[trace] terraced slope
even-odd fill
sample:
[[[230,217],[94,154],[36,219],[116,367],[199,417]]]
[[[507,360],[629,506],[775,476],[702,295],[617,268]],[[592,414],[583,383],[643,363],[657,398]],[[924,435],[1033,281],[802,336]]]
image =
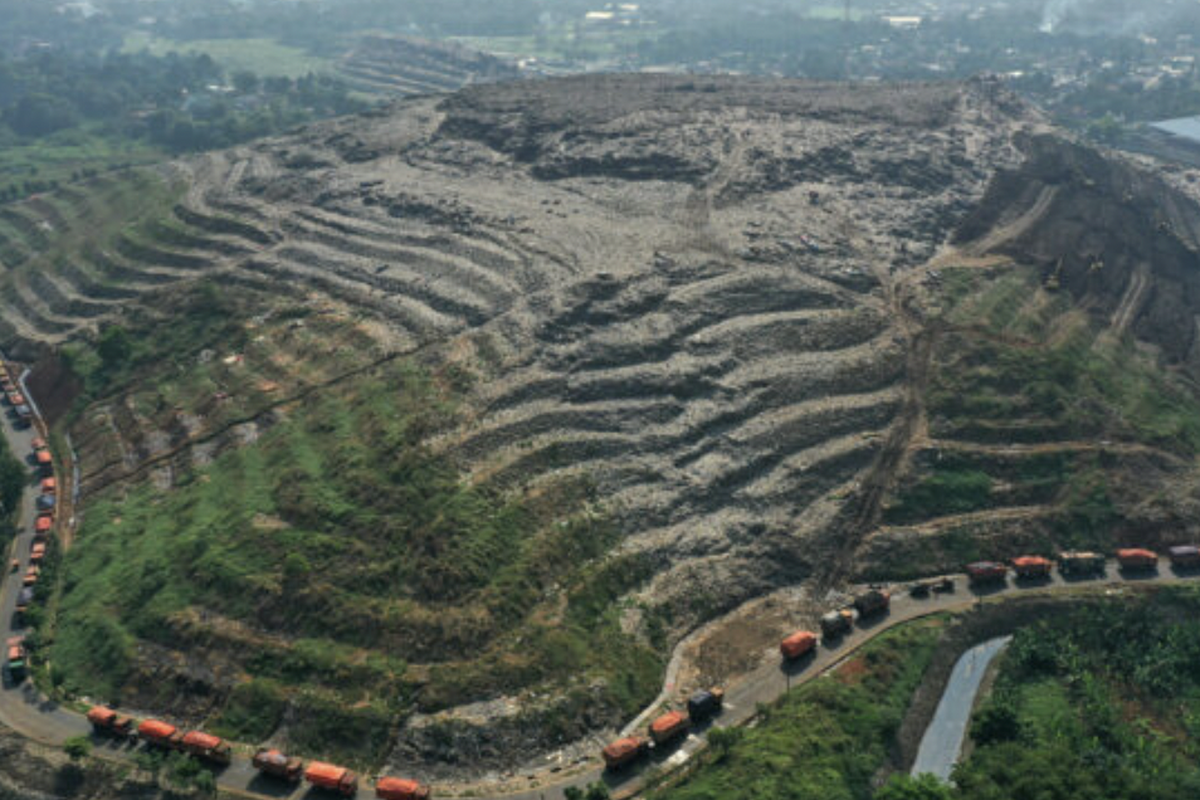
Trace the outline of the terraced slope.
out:
[[[399,97],[442,93],[459,89],[466,85],[516,79],[520,76],[517,67],[492,56],[455,44],[402,37],[378,36],[364,36],[339,64],[339,73],[354,87],[366,92]]]
[[[864,571],[887,579],[1021,547],[1133,538],[1152,519],[1167,540],[1192,506],[1197,400],[1173,367],[1188,359],[1155,333],[1146,299],[1171,293],[1200,247],[1186,235],[1143,267],[1137,251],[1160,235],[1154,215],[1117,211],[1162,205],[1179,222],[1200,219],[1185,193],[1068,144],[992,84],[868,86],[650,76],[616,76],[471,88],[453,96],[412,98],[389,110],[31,201],[0,218],[0,320],[5,348],[42,361],[34,378],[79,394],[61,424],[78,451],[86,520],[66,561],[61,626],[122,646],[107,674],[87,673],[77,651],[57,654],[68,685],[311,748],[327,725],[345,733],[334,745],[436,776],[497,768],[617,725],[654,694],[667,645],[699,622],[778,585],[802,583],[820,592]],[[1069,253],[1110,250],[1111,283],[1090,284]],[[173,536],[197,551],[192,562],[162,566]],[[328,561],[324,573],[289,556],[310,547]]]

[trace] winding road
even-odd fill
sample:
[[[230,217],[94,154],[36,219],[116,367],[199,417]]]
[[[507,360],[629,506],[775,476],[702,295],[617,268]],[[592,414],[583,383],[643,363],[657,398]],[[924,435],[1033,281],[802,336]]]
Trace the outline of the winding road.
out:
[[[990,598],[1024,593],[1055,593],[1085,585],[1098,588],[1129,581],[1175,584],[1198,573],[1179,573],[1162,561],[1156,570],[1127,576],[1111,561],[1103,578],[1067,582],[1056,574],[1040,582],[1025,584],[1012,581],[983,590],[968,589],[965,576],[956,576],[957,592],[917,599],[896,591],[889,613],[867,620],[860,620],[851,633],[834,642],[823,642],[816,651],[792,664],[779,664],[778,655],[764,652],[764,664],[727,688],[725,709],[714,721],[694,729],[684,742],[664,753],[656,753],[638,765],[616,774],[605,772],[598,760],[561,773],[549,771],[514,779],[504,786],[482,784],[454,788],[433,786],[434,795],[469,796],[478,800],[563,800],[565,789],[603,781],[617,797],[626,797],[643,788],[652,764],[656,775],[684,764],[703,746],[707,728],[734,726],[751,720],[759,703],[771,702],[793,687],[825,674],[874,637],[895,626],[934,613],[965,610]],[[0,723],[30,739],[49,746],[60,746],[70,737],[92,734],[85,717],[44,697],[29,680],[15,686],[5,670],[3,688],[0,692]],[[224,793],[248,797],[303,798],[314,800],[328,796],[324,791],[303,785],[296,786],[258,774],[249,763],[249,747],[237,747],[233,763],[216,772],[217,784]],[[36,482],[32,480],[22,498],[18,528],[10,558],[20,559],[21,572],[5,572],[0,590],[0,624],[5,638],[24,632],[14,616],[15,602],[21,586],[20,575],[28,565],[36,515]],[[14,417],[7,413],[0,426],[15,456],[29,461],[38,429],[17,429]],[[103,736],[93,736],[93,754],[102,758],[128,760],[134,747]],[[683,691],[697,687],[674,687],[671,670],[662,697],[678,698]],[[361,780],[357,797],[364,800],[373,796],[373,781]],[[657,703],[626,728],[642,728],[658,708]],[[71,491],[59,473],[59,492]]]

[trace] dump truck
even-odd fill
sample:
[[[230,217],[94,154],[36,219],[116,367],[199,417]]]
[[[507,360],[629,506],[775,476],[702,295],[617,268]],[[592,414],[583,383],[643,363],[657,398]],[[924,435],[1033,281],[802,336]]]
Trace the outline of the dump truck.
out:
[[[109,735],[121,738],[131,738],[133,733],[134,721],[131,717],[119,714],[114,710],[106,706],[93,706],[87,713],[87,718],[96,733]]]
[[[603,749],[602,754],[607,770],[616,770],[628,765],[642,756],[648,751],[650,743],[648,739],[637,736],[632,736],[615,740]]]
[[[35,542],[32,546],[30,559],[32,564],[38,565],[44,560],[46,552],[46,544],[42,542]]]
[[[1013,559],[1013,568],[1018,578],[1031,579],[1049,576],[1052,568],[1052,562],[1046,558],[1034,555],[1028,555]]]
[[[382,800],[428,800],[430,793],[429,788],[414,780],[391,777],[381,777],[377,782],[375,788],[376,797]]]
[[[312,786],[340,793],[345,796],[354,796],[358,789],[358,776],[346,768],[323,762],[312,761],[304,770],[304,778]]]
[[[858,595],[854,598],[853,605],[861,617],[866,617],[886,611],[890,605],[890,593],[885,590],[872,586],[867,592]]]
[[[965,569],[969,579],[973,584],[1002,583],[1007,577],[1007,567],[1002,563],[991,561],[981,561],[968,564]]]
[[[697,691],[690,696],[687,702],[687,713],[693,723],[699,723],[719,713],[723,707],[724,689],[714,687],[710,689]]]
[[[35,453],[41,450],[47,449],[48,446],[45,440],[39,437],[35,437],[31,442],[31,450]]]
[[[809,631],[799,631],[783,639],[780,645],[780,650],[783,657],[788,660],[794,660],[815,649],[817,642],[817,635]]]
[[[1059,571],[1066,577],[1082,577],[1103,575],[1105,571],[1105,557],[1101,554],[1088,551],[1068,551],[1062,553],[1059,558]]]
[[[685,712],[679,711],[671,711],[660,716],[651,723],[648,730],[650,737],[657,746],[663,746],[687,734],[690,729],[690,720]]]
[[[1122,569],[1142,570],[1156,568],[1158,561],[1158,557],[1156,553],[1150,550],[1142,548],[1125,548],[1117,550],[1117,559]]]
[[[215,764],[224,765],[230,763],[232,755],[231,745],[220,738],[200,731],[190,731],[183,736],[179,748],[184,752]]]
[[[52,494],[39,494],[36,500],[36,507],[39,513],[51,511],[56,507],[56,497]]]
[[[53,458],[48,449],[43,448],[36,451],[35,456],[35,464],[44,471],[52,469],[53,465]]]
[[[149,745],[174,750],[180,749],[183,735],[175,726],[160,720],[149,719],[142,722],[137,729],[138,737]]]
[[[46,477],[40,483],[40,491],[44,494],[52,494],[56,493],[57,484],[55,477]]]
[[[935,579],[917,582],[910,587],[910,595],[916,598],[924,598],[929,596],[931,592],[938,593],[953,592],[955,588],[954,580],[948,577],[944,577],[939,579]]]
[[[11,679],[15,684],[23,681],[26,675],[27,667],[27,652],[24,641],[24,636],[14,636],[6,640],[6,658],[5,663]]]
[[[38,516],[35,522],[35,535],[42,536],[49,534],[53,527],[53,514],[46,513]]]
[[[23,395],[18,391],[14,390],[6,393],[6,397],[10,405],[14,406],[14,407],[27,404]]]
[[[23,586],[27,587],[31,587],[35,585],[40,574],[40,568],[35,564],[31,564],[26,571],[22,579]]]
[[[829,611],[821,617],[820,622],[823,638],[832,639],[847,633],[853,628],[853,613],[847,609]]]
[[[1168,553],[1169,558],[1173,566],[1183,568],[1200,566],[1200,546],[1192,545],[1180,545],[1170,547]]]

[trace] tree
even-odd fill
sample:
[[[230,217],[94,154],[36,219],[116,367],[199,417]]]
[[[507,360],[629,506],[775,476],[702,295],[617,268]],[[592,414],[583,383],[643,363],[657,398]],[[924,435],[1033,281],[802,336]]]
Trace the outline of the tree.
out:
[[[971,726],[970,734],[974,742],[979,746],[1016,740],[1020,736],[1021,726],[1017,711],[1011,702],[999,700],[988,704],[977,715]]]
[[[79,760],[90,754],[92,744],[90,740],[87,736],[77,736],[67,739],[64,743],[63,748],[65,753],[73,760]]]
[[[23,97],[4,115],[8,124],[16,133],[25,136],[44,136],[74,125],[77,120],[77,115],[73,107],[65,100],[45,94],[31,93]]]
[[[127,332],[122,326],[112,325],[104,329],[100,337],[97,347],[97,351],[105,367],[109,369],[120,366],[127,362],[132,354],[133,348],[132,342]]]
[[[924,773],[916,777],[903,774],[895,774],[874,794],[874,800],[951,800],[953,795],[950,786],[942,782],[935,776],[929,773]]]

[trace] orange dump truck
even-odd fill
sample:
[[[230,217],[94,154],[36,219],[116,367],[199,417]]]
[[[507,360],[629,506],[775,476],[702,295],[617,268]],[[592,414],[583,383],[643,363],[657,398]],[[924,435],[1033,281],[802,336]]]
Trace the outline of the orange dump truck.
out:
[[[138,734],[139,738],[151,745],[176,750],[180,749],[183,735],[175,726],[163,721],[150,719],[142,722],[138,727]]]
[[[31,552],[31,563],[35,564],[39,564],[44,560],[46,552],[46,543],[38,542],[32,545]]]
[[[1007,568],[1003,563],[988,561],[981,561],[968,564],[965,569],[970,581],[975,584],[998,583],[1003,582],[1007,575]]]
[[[1051,573],[1052,563],[1049,559],[1039,556],[1022,556],[1013,560],[1013,568],[1018,578],[1038,578],[1047,576]]]
[[[1127,569],[1149,569],[1157,566],[1158,560],[1157,554],[1151,550],[1140,548],[1126,548],[1117,550],[1117,559],[1121,567]]]
[[[181,741],[181,749],[187,753],[216,764],[229,764],[232,756],[231,746],[220,738],[200,731],[191,731],[184,735]]]
[[[782,640],[780,647],[781,654],[785,659],[792,660],[800,657],[815,649],[817,641],[817,635],[809,631],[799,631]]]
[[[632,736],[619,739],[611,743],[603,749],[602,754],[606,767],[611,770],[615,770],[625,766],[636,760],[647,752],[649,747],[649,740],[636,736]]]
[[[391,777],[382,777],[377,782],[375,788],[376,797],[382,800],[427,800],[430,796],[430,789],[414,780]]]
[[[53,459],[51,453],[46,449],[39,449],[35,455],[35,459],[37,466],[45,470],[51,469],[53,465]]]
[[[346,768],[322,762],[309,762],[304,772],[304,778],[310,785],[339,793],[345,796],[353,796],[357,793],[358,785],[358,776]]]
[[[661,746],[671,742],[687,734],[690,729],[690,720],[687,714],[681,711],[673,711],[662,715],[653,721],[649,727],[649,735],[656,745]]]
[[[40,491],[44,494],[51,494],[56,492],[57,485],[55,477],[47,477],[42,480],[40,484]]]
[[[252,758],[252,765],[262,773],[283,779],[294,783],[300,781],[303,773],[303,763],[300,759],[292,757],[290,758],[278,750],[264,748],[258,750]]]
[[[122,737],[129,737],[133,731],[133,719],[127,716],[118,714],[115,710],[105,706],[93,706],[87,713],[86,717],[96,732]]]

